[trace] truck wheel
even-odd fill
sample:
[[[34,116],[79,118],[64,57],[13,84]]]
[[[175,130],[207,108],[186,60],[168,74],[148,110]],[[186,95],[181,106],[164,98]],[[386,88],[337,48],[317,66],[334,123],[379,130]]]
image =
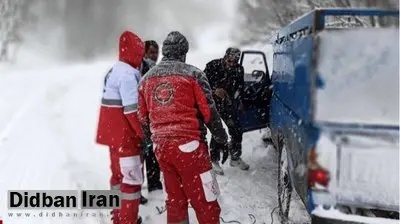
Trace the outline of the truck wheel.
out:
[[[282,223],[287,223],[288,221],[290,205],[291,200],[292,188],[291,179],[290,181],[289,173],[287,151],[286,145],[281,141],[279,145],[278,158],[279,158],[278,167],[278,195],[279,211],[279,215],[281,219]]]

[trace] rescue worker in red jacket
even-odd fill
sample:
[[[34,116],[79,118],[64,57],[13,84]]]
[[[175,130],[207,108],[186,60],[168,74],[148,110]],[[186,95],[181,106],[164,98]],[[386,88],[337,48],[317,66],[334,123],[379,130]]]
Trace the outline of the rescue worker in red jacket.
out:
[[[121,191],[122,198],[121,207],[112,211],[112,216],[113,224],[134,224],[138,223],[138,219],[140,192],[143,181],[141,150],[141,140],[144,137],[142,129],[137,117],[138,97],[138,83],[141,77],[140,68],[144,53],[144,44],[138,36],[128,31],[124,31],[120,37],[119,44],[119,61],[116,62],[111,71],[107,76],[105,84],[100,112],[97,135],[97,143],[109,146],[112,176],[110,182],[112,189]]]
[[[164,181],[167,198],[166,202],[167,210],[167,223],[188,223],[188,205],[189,201],[195,211],[199,224],[218,224],[220,217],[220,209],[217,199],[219,192],[218,184],[213,171],[206,141],[206,135],[207,131],[204,124],[209,128],[216,141],[226,146],[224,152],[222,163],[228,158],[227,135],[215,106],[208,80],[201,70],[185,63],[186,57],[189,47],[188,41],[181,33],[174,31],[169,34],[163,43],[162,51],[163,57],[162,61],[151,69],[142,79],[139,86],[139,119],[143,125],[149,125],[152,134],[151,138],[155,146],[155,153],[164,177]]]

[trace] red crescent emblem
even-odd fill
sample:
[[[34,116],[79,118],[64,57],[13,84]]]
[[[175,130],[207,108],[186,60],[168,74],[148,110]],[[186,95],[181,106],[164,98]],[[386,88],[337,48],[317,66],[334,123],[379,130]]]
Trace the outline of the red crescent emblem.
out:
[[[174,89],[172,85],[168,83],[162,83],[157,86],[156,87],[154,91],[154,97],[158,103],[162,104],[163,105],[169,104],[173,98],[174,94]]]
[[[134,180],[136,180],[134,173],[133,175],[133,170],[130,170],[128,173],[129,176]]]

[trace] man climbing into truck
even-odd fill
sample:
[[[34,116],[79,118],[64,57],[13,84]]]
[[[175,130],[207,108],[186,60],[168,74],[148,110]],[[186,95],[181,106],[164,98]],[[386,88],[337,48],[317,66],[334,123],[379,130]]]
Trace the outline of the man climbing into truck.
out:
[[[239,63],[238,64],[241,52],[238,48],[228,48],[223,58],[213,60],[207,64],[204,72],[207,77],[212,90],[214,100],[218,111],[228,128],[231,139],[229,146],[231,157],[230,165],[233,167],[238,167],[243,170],[249,170],[249,165],[241,159],[242,149],[242,140],[243,132],[240,125],[237,112],[238,110],[243,111],[243,105],[241,102],[241,96],[243,92],[244,82],[244,69]],[[220,152],[223,147],[212,138],[210,143],[211,153],[211,158],[214,170],[217,174],[222,175],[225,173],[219,163],[220,157]]]

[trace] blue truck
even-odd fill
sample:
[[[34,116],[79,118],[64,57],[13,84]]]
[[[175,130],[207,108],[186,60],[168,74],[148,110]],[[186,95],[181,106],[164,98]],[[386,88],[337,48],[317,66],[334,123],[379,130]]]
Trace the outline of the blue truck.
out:
[[[269,127],[271,131],[271,141],[277,151],[278,167],[278,192],[279,214],[283,223],[290,221],[289,210],[293,191],[298,194],[312,218],[312,223],[399,223],[399,32],[398,21],[399,11],[363,9],[317,9],[301,17],[280,30],[273,45],[273,68],[270,74],[265,54],[261,51],[243,51],[240,61],[245,70],[245,92],[244,103],[246,111],[240,118],[244,130],[249,131]]]

